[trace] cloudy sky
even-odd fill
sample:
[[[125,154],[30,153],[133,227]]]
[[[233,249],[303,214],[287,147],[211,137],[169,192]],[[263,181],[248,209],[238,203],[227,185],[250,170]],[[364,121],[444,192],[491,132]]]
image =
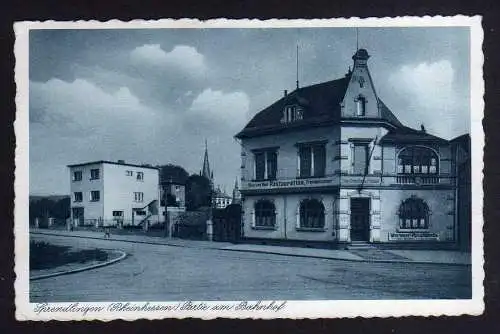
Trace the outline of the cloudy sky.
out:
[[[233,137],[255,113],[282,96],[284,89],[293,90],[296,76],[296,44],[300,47],[299,68],[300,85],[304,86],[341,77],[352,63],[351,57],[355,50],[356,34],[354,28],[327,28],[307,29],[288,28],[284,29],[191,29],[97,30],[31,30],[30,35],[30,130],[30,194],[65,194],[69,192],[69,176],[66,165],[85,161],[123,159],[130,163],[179,164],[192,174],[201,170],[205,137],[208,142],[210,160],[216,182],[230,192],[240,165],[239,146]],[[430,133],[449,139],[469,131],[469,30],[465,28],[359,28],[359,45],[370,52],[369,68],[378,94],[402,122],[409,126],[419,127],[422,122]]]

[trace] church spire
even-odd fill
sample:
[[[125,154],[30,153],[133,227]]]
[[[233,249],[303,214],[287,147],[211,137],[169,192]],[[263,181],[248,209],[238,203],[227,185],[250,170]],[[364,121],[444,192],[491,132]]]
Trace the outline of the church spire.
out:
[[[208,150],[207,141],[205,138],[205,150],[203,164],[202,171],[201,175],[205,177],[212,182],[213,180],[213,173],[210,169],[209,161],[208,156]]]

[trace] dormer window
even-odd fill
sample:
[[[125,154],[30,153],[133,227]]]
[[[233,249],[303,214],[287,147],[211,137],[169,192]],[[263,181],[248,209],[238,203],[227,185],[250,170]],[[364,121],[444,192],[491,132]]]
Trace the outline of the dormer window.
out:
[[[361,117],[361,116],[365,116],[366,110],[366,98],[360,95],[360,96],[357,97],[355,101],[356,103],[356,116]]]
[[[303,119],[303,108],[297,105],[289,105],[284,107],[283,114],[282,123],[288,123]]]

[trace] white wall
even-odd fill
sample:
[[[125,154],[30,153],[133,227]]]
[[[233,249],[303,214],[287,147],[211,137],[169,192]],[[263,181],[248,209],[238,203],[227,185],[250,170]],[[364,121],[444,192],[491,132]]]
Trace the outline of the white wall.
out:
[[[112,211],[124,211],[124,221],[132,220],[132,208],[143,208],[148,205],[151,201],[155,200],[159,201],[159,172],[155,169],[113,164],[104,164],[104,186],[105,190],[104,201],[104,211],[103,216],[105,220],[113,220]],[[142,202],[134,202],[134,192],[142,192],[144,195]],[[144,172],[143,181],[137,180],[137,172]],[[133,172],[133,176],[126,176],[127,169]]]
[[[84,207],[84,219],[98,219],[103,216],[104,204],[104,197],[103,191],[104,187],[103,178],[103,164],[92,164],[83,166],[71,167],[69,168],[70,174],[71,208],[76,207]],[[90,180],[90,169],[100,169],[100,178],[96,180]],[[90,201],[90,191],[100,191],[100,200],[97,202]],[[73,171],[82,171],[82,181],[73,181]],[[74,192],[82,192],[82,202],[74,202]]]

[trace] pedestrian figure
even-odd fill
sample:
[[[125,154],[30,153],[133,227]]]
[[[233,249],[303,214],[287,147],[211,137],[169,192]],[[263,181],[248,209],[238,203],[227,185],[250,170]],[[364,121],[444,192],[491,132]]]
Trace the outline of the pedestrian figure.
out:
[[[104,230],[104,238],[110,238],[110,229],[109,227],[105,227]]]

